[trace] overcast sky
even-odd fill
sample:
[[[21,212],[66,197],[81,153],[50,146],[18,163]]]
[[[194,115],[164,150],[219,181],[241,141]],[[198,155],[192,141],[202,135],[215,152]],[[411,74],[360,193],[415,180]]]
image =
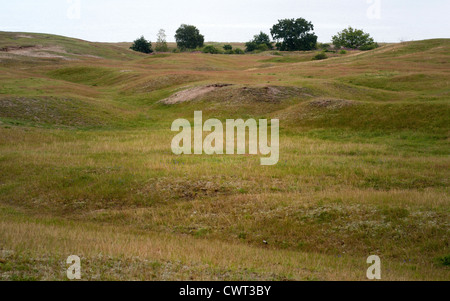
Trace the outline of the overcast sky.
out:
[[[397,42],[401,40],[416,40],[434,38],[450,38],[450,24],[449,20],[450,0],[271,0],[119,0],[25,0],[13,1],[1,0],[0,9],[0,31],[11,31],[49,33],[79,38],[91,41],[110,42],[131,41],[141,35],[155,42],[157,32],[161,27],[167,31],[168,41],[174,41],[174,33],[181,23],[196,25],[205,36],[205,41],[244,42],[260,31],[269,33],[272,26],[278,19],[302,17],[312,22],[321,42],[330,41],[332,35],[350,25],[368,31],[378,42]]]

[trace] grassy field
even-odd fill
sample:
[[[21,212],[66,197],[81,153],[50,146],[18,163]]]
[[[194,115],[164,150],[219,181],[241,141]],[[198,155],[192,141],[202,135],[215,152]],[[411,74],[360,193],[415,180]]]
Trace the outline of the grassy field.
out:
[[[65,280],[66,258],[70,255],[81,256],[83,280],[366,280],[367,256],[381,256],[383,280],[450,280],[449,132],[450,128],[450,40],[444,39],[390,44],[368,52],[350,51],[345,54],[332,54],[324,61],[311,61],[317,52],[270,52],[242,55],[214,55],[198,53],[163,53],[148,55],[131,52],[125,44],[102,44],[49,35],[0,32],[0,280]],[[275,166],[260,166],[259,156],[174,156],[171,151],[171,123],[178,118],[193,120],[195,110],[202,110],[204,119],[280,118],[280,162]],[[179,104],[167,105],[160,101],[182,90],[219,83],[229,85]]]

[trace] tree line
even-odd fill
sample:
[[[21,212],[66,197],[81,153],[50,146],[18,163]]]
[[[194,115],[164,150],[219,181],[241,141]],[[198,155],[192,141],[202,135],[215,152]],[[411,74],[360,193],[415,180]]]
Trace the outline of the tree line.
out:
[[[280,20],[271,28],[270,33],[272,40],[268,34],[261,32],[255,35],[251,41],[247,42],[245,52],[260,52],[275,49],[282,51],[308,51],[318,49],[318,38],[314,31],[314,26],[311,22],[301,18],[296,19],[284,19]],[[200,49],[206,53],[244,54],[244,50],[238,48],[233,49],[232,45],[227,44],[221,50],[211,45],[204,47],[204,36],[200,33],[199,29],[192,25],[182,24],[177,30],[175,36],[177,47],[176,51],[183,51],[195,49]],[[378,47],[378,45],[370,35],[362,30],[349,27],[332,36],[332,42],[335,48],[339,49],[343,48],[365,50],[370,50]],[[131,49],[137,51],[145,53],[153,53],[152,43],[142,36],[134,41]],[[165,31],[162,28],[158,33],[155,47],[155,51],[160,52],[169,52]]]

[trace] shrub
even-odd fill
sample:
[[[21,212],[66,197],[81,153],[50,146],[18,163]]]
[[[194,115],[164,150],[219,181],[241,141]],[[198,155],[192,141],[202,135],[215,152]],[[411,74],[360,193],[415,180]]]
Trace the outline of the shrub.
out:
[[[323,52],[319,52],[321,53],[316,54],[313,59],[314,60],[323,60],[328,58],[326,54]]]
[[[258,46],[255,42],[247,42],[246,45],[246,50],[244,51],[248,52],[252,52],[256,50]]]
[[[270,37],[266,34],[262,32],[260,32],[260,34],[254,36],[253,40],[250,41],[246,43],[246,52],[252,52],[256,50],[262,51],[266,51],[272,49],[273,47],[271,40],[270,42]]]
[[[265,44],[261,44],[257,46],[257,50],[262,52],[267,51],[269,50],[268,46]]]
[[[223,49],[226,51],[231,51],[233,49],[232,45],[228,44],[227,44],[223,46]]]
[[[131,49],[138,52],[146,53],[146,54],[154,52],[153,51],[151,42],[146,40],[143,35],[141,37],[133,42],[133,45],[129,48]]]
[[[338,53],[343,54],[347,54],[347,51],[343,49]]]
[[[212,45],[207,45],[209,46],[205,46],[202,51],[204,53],[217,54],[221,53],[220,52],[217,48]]]
[[[234,54],[239,54],[237,55],[244,54],[245,54],[244,50],[240,49],[241,48],[237,48],[233,50]]]

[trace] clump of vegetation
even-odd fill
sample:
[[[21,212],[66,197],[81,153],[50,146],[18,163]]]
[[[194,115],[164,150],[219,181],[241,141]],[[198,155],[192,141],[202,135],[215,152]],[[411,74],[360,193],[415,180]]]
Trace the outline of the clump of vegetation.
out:
[[[234,54],[233,48],[232,45],[228,44],[225,44],[223,47],[225,55],[226,54]]]
[[[341,49],[339,53],[342,54],[347,54],[347,51],[343,49],[342,50]]]
[[[276,45],[279,50],[284,51],[308,51],[316,49],[317,41],[318,38],[313,31],[314,27],[312,23],[302,18],[296,19],[289,19],[279,20],[279,23],[273,26],[271,30],[271,34],[273,38],[277,41]]]
[[[270,36],[262,32],[258,33],[260,34],[254,36],[253,40],[250,41],[246,43],[246,52],[251,52],[258,51],[260,52],[270,50],[273,48],[272,42],[270,40]]]
[[[208,45],[204,47],[202,51],[203,53],[218,54],[220,53],[219,48],[218,50],[215,46],[211,45]]]
[[[228,44],[225,44],[223,47],[224,50],[227,51],[231,51],[233,49],[232,45]]]
[[[236,54],[240,55],[241,54],[245,54],[245,51],[240,48],[237,48],[233,50],[233,53]]]
[[[144,36],[139,37],[141,38],[135,40],[130,48],[131,49],[135,51],[144,53],[148,54],[153,52],[151,42],[146,40]]]
[[[313,60],[323,60],[328,58],[325,52],[321,52],[319,53],[313,57]]]
[[[442,257],[439,257],[437,260],[438,264],[444,266],[448,266],[446,267],[450,266],[450,254]]]
[[[369,50],[378,47],[378,44],[376,44],[370,34],[366,33],[362,30],[358,29],[354,29],[351,27],[343,30],[336,35],[332,37],[333,44],[338,48],[344,47],[354,49]]]
[[[195,26],[183,24],[177,29],[176,33],[175,38],[178,48],[182,50],[191,49],[195,49],[199,47],[203,47],[204,43],[204,36],[200,34],[200,32]]]
[[[167,52],[169,51],[168,44],[167,44],[165,31],[164,29],[160,29],[157,35],[157,40],[156,44],[155,49],[157,52]]]

